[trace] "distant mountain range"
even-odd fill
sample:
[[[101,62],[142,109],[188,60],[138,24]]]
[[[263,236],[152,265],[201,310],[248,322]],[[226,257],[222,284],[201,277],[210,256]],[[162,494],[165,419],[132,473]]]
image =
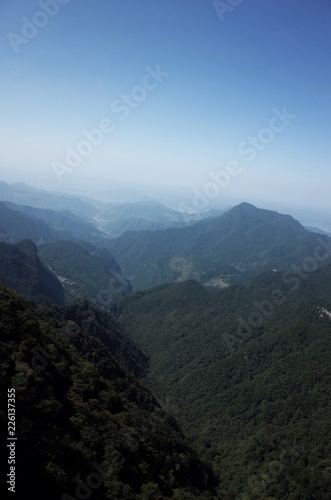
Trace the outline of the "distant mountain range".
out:
[[[299,223],[290,216],[267,210],[259,209],[247,203],[242,203],[221,216],[200,221],[193,225],[184,228],[150,232],[128,232],[109,242],[108,246],[114,256],[130,276],[130,280],[135,290],[143,289],[162,283],[194,279],[206,284],[224,286],[230,283],[245,282],[263,270],[283,268],[311,254],[316,245],[316,235],[309,232]]]
[[[243,203],[224,212],[207,211],[199,221],[156,203],[110,204],[39,191],[21,184],[9,186],[0,182],[0,192],[15,199],[0,202],[0,283],[28,299],[28,303],[0,285],[0,321],[3,326],[1,347],[1,397],[6,408],[7,387],[17,388],[17,417],[20,448],[17,467],[22,496],[42,499],[46,490],[50,499],[82,497],[79,481],[90,481],[94,463],[106,463],[95,498],[124,500],[185,499],[328,499],[331,486],[330,366],[331,338],[331,242],[327,234],[310,232],[292,217]],[[126,227],[145,228],[120,234]]]
[[[174,210],[154,201],[127,203],[107,203],[92,199],[55,192],[34,189],[24,183],[8,184],[0,181],[0,200],[6,203],[9,208],[43,221],[57,231],[69,231],[72,236],[77,239],[87,239],[94,244],[101,244],[100,238],[119,235],[128,230],[147,230],[164,229],[170,227],[183,227],[203,218],[211,216],[208,212],[201,215],[190,214]],[[93,231],[91,225],[95,227]]]
[[[328,232],[316,227],[310,226],[305,226],[305,230],[306,229],[311,232],[318,234],[327,235],[327,236],[331,236],[331,233]]]
[[[11,202],[0,202],[0,239],[5,240],[10,243],[19,241],[20,239],[27,238],[31,239],[37,244],[54,241],[63,240],[75,241],[82,240],[101,245],[110,238],[99,230],[93,225],[83,220],[68,210],[57,211],[32,207],[24,205],[17,205]]]
[[[56,192],[52,192],[40,189],[33,188],[21,182],[12,184],[7,184],[6,182],[0,181],[0,201],[8,201],[20,205],[28,205],[37,208],[47,209],[60,211],[63,210],[69,210],[78,216],[86,219],[92,217],[95,213],[96,209],[94,205],[90,204],[79,197]]]
[[[49,241],[55,241],[56,237],[55,233],[44,221],[33,218],[15,210],[8,208],[5,203],[0,202],[0,240],[9,243],[16,243],[21,240],[26,239],[30,239],[36,243],[39,244]]]
[[[120,235],[127,231],[156,230],[166,229],[170,227],[184,227],[193,223],[201,219],[201,216],[180,212],[167,207],[159,203],[151,201],[147,202],[123,203],[111,204],[96,217],[99,222],[99,227],[106,232],[115,236]]]
[[[200,216],[178,212],[153,201],[145,202],[109,204],[90,200],[86,208],[86,201],[76,197],[34,189],[21,183],[11,185],[1,182],[0,187],[0,197],[10,197],[21,203],[24,198],[40,205],[63,207],[63,203],[74,210],[78,207],[83,208],[83,215],[79,216],[67,209],[56,210],[48,208],[39,208],[14,203],[10,201],[0,202],[0,242],[16,243],[24,239],[30,239],[39,246],[43,244],[67,241],[79,245],[70,247],[71,258],[74,254],[73,248],[82,252],[82,241],[92,244],[93,251],[102,248],[109,250],[121,268],[113,281],[118,291],[129,290],[128,280],[136,291],[167,282],[178,282],[194,279],[207,286],[222,287],[237,283],[247,283],[260,272],[269,269],[279,269],[287,267],[311,254],[316,246],[316,233],[307,230],[290,216],[267,210],[259,209],[245,202],[224,212],[212,210],[204,214],[207,218],[196,221]],[[68,297],[77,296],[78,290],[85,296],[87,290],[85,286],[74,291],[74,285],[69,289],[69,282],[82,282],[74,271],[75,265],[68,269],[60,256],[63,244],[53,246],[58,249],[56,258],[48,264],[64,281]],[[111,300],[116,294],[110,293],[104,277],[97,273],[102,284],[103,295],[107,294]],[[92,270],[95,263],[94,259],[90,264],[86,263],[85,268]],[[92,285],[94,295],[97,287]]]

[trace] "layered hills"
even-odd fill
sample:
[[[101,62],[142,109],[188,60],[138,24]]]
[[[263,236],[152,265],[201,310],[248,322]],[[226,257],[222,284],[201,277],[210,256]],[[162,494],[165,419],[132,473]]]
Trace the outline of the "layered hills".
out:
[[[247,203],[242,203],[219,217],[204,220],[184,228],[150,232],[128,232],[109,242],[108,246],[120,265],[126,269],[130,276],[130,280],[135,290],[143,289],[163,283],[193,279],[203,283],[222,287],[230,283],[246,282],[258,273],[268,269],[285,267],[311,253],[316,245],[316,236],[309,232],[298,222],[290,216],[267,210],[259,209]]]
[[[71,210],[69,196],[64,196],[63,208],[57,195],[19,185],[0,185],[0,197],[12,195],[12,201],[1,204],[0,282],[35,302],[27,303],[5,288],[0,288],[2,397],[5,401],[7,387],[16,387],[17,395],[20,448],[18,471],[26,495],[37,500],[46,496],[67,500],[83,496],[104,499],[220,498],[242,500],[279,499],[328,499],[331,487],[330,366],[331,338],[331,243],[327,235],[311,233],[290,216],[259,209],[245,202],[222,214],[195,223],[154,203],[120,204],[94,204],[91,200],[75,199],[73,205],[83,210]],[[102,230],[119,233],[127,227],[145,227],[146,231],[129,231],[111,240]],[[41,203],[38,207],[14,205],[24,199]],[[29,480],[36,473],[39,483]],[[15,241],[32,236],[33,241]],[[42,206],[50,196],[50,207]],[[129,278],[138,292],[133,293]]]
[[[55,241],[56,239],[54,232],[44,221],[33,218],[9,208],[2,202],[0,202],[0,240],[6,243],[16,243],[24,239],[30,239],[38,244],[48,241]]]
[[[86,298],[102,307],[108,307],[113,300],[131,292],[131,285],[115,260],[107,249],[98,249],[88,242],[82,242],[78,244],[68,241],[61,241],[45,244],[38,247],[30,240],[23,240],[13,245],[0,242],[0,283],[11,288],[24,297],[40,301],[47,299],[58,304],[70,303],[77,299]]]
[[[88,201],[84,200],[77,196],[64,194],[57,192],[52,192],[41,189],[34,188],[22,182],[10,184],[0,180],[0,200],[20,205],[26,205],[42,209],[49,209],[58,211],[65,210],[69,210],[79,217],[84,219],[92,217],[95,214],[96,210],[95,206]]]
[[[128,230],[150,230],[163,229],[171,227],[181,227],[191,224],[204,217],[211,216],[208,212],[204,214],[191,214],[172,209],[155,201],[144,201],[128,203],[112,202],[105,202],[80,196],[75,196],[52,191],[52,192],[33,188],[23,183],[8,184],[0,181],[0,200],[6,203],[8,207],[21,212],[27,215],[31,215],[43,220],[53,228],[74,232],[75,239],[86,239],[90,231],[89,241],[94,244],[102,243],[99,237],[117,236]],[[91,232],[86,224],[93,225],[95,229]],[[94,240],[90,239],[93,233]],[[69,239],[64,237],[56,239]],[[76,227],[72,227],[73,221]]]
[[[141,201],[143,202],[125,203],[110,203],[98,214],[99,228],[115,237],[129,231],[152,231],[165,229],[173,227],[184,227],[193,223],[200,219],[201,216],[178,211],[165,206],[163,204],[152,201]]]
[[[91,244],[82,242],[79,244],[67,241],[59,241],[54,243],[48,243],[40,246],[38,250],[38,255],[45,265],[56,275],[63,285],[66,292],[66,296],[67,302],[80,298],[88,298],[103,307],[107,307],[114,299],[131,292],[131,286],[117,263],[111,254],[108,249],[98,249]]]
[[[107,242],[109,238],[106,234],[101,232],[91,224],[79,218],[68,210],[58,212],[51,210],[41,209],[23,205],[17,205],[10,202],[0,202],[0,240],[9,243],[15,243],[24,239],[30,239],[38,245],[48,242],[53,242],[61,240],[76,241],[84,240],[94,244],[101,245]]]
[[[99,230],[91,223],[77,216],[69,210],[61,210],[57,211],[48,209],[37,208],[26,205],[19,205],[9,202],[5,202],[5,205],[10,209],[23,214],[36,221],[43,221],[51,229],[52,237],[48,239],[44,241],[66,240],[76,241],[79,240],[84,240],[96,245],[104,243],[108,239],[107,235]],[[20,218],[15,221],[16,228],[20,228]]]

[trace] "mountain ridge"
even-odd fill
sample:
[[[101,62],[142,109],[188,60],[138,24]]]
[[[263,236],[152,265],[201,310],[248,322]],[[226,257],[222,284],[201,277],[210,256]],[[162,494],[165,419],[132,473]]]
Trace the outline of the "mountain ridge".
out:
[[[37,248],[31,240],[24,240],[14,245],[0,242],[0,283],[12,289],[26,298],[33,299],[38,301],[47,299],[61,305],[65,304],[65,296],[63,287],[58,279],[48,268],[44,266],[37,254]]]
[[[135,290],[142,289],[162,283],[194,278],[201,282],[207,281],[206,276],[218,277],[229,283],[239,282],[246,272],[247,280],[258,271],[291,264],[297,259],[310,253],[315,241],[313,234],[308,232],[299,222],[289,215],[278,214],[277,212],[259,209],[248,203],[243,203],[225,212],[222,216],[204,220],[183,228],[174,228],[151,232],[129,232],[110,241],[107,246],[127,272],[132,276],[131,281]],[[226,266],[232,266],[234,272],[232,276],[221,270]],[[187,272],[183,273],[184,266]]]

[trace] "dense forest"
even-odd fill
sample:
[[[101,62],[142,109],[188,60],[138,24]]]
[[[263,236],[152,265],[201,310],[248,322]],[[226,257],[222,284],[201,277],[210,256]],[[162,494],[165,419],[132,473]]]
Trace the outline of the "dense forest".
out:
[[[331,500],[331,174],[330,163],[331,115],[331,0],[173,0],[29,0],[0,0],[1,111],[0,196],[0,425],[3,430],[0,451],[0,499],[21,500]]]
[[[150,356],[151,367],[144,381],[181,424],[184,431],[198,447],[199,453],[212,461],[221,481],[220,498],[257,499],[263,498],[328,499],[331,488],[331,434],[330,411],[331,372],[330,363],[331,341],[331,291],[330,287],[331,271],[330,267],[305,276],[297,290],[284,283],[282,274],[272,272],[261,275],[248,287],[234,286],[224,290],[211,292],[195,282],[161,286],[155,289],[136,293],[116,303],[112,310],[135,342]],[[278,299],[270,300],[276,290]]]
[[[77,498],[123,499],[214,498],[230,500],[329,499],[331,488],[330,360],[331,344],[331,248],[328,236],[310,233],[294,219],[244,203],[222,215],[199,221],[174,220],[172,229],[126,233],[110,241],[106,234],[89,233],[95,211],[83,201],[72,206],[87,216],[88,222],[65,210],[61,213],[43,208],[0,206],[4,219],[0,249],[0,269],[1,375],[1,420],[5,427],[7,388],[15,387],[17,406],[17,492],[25,497],[70,500]],[[155,205],[104,209],[133,218],[134,210],[149,217]],[[162,205],[154,211],[166,225],[174,211],[163,212]],[[75,240],[74,231],[91,235],[86,241]],[[131,292],[140,275],[143,290]],[[67,199],[54,197],[54,203],[63,204]],[[21,235],[30,239],[10,243]],[[2,449],[5,470],[8,459]],[[154,281],[164,283],[147,289]],[[14,231],[8,221],[16,225]]]
[[[57,499],[86,498],[93,492],[98,499],[112,498],[117,499],[212,498],[216,481],[209,467],[204,465],[187,443],[174,418],[163,410],[148,390],[144,388],[126,367],[135,368],[138,373],[145,369],[146,358],[117,328],[112,318],[84,303],[66,309],[45,307],[42,312],[1,286],[0,291],[0,321],[2,326],[1,351],[1,426],[6,427],[7,388],[16,389],[17,462],[16,473],[18,498]],[[4,446],[2,447],[3,463],[6,459]]]

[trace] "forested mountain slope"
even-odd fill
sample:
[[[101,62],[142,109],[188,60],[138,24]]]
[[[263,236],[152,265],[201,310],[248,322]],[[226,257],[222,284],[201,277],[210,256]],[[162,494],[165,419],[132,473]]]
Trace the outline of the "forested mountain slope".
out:
[[[42,245],[38,248],[38,254],[45,265],[55,273],[62,283],[65,289],[67,302],[77,299],[89,298],[100,306],[106,307],[116,298],[131,292],[131,285],[123,273],[115,259],[107,249],[98,249],[91,244],[85,242],[75,243],[67,241],[59,241],[54,243],[49,243]]]
[[[44,266],[38,257],[36,245],[30,240],[24,240],[14,245],[0,243],[0,283],[14,290],[19,294],[27,298],[32,298],[35,300],[42,300],[47,299],[59,304],[65,304],[65,295],[63,287],[57,277]]]
[[[17,438],[16,461],[16,495],[20,498],[30,498],[35,500],[85,498],[93,494],[94,498],[118,500],[131,499],[176,499],[213,498],[213,475],[186,443],[174,419],[163,411],[154,398],[123,365],[132,355],[136,362],[140,351],[131,347],[131,353],[125,352],[128,343],[121,345],[121,333],[116,331],[116,324],[110,319],[107,336],[105,330],[105,317],[101,311],[91,311],[86,304],[73,309],[47,308],[47,314],[40,312],[4,288],[0,286],[0,321],[3,326],[0,345],[1,371],[1,408],[7,408],[7,390],[14,387],[16,394],[16,434]],[[6,448],[2,447],[2,470],[8,470]],[[1,425],[6,426],[7,416],[3,410],[0,414]],[[118,337],[117,348],[112,343]],[[107,339],[100,335],[100,327]]]
[[[275,268],[282,269],[310,254],[315,246],[317,236],[305,230],[301,224],[288,215],[282,215],[272,211],[257,208],[247,203],[242,203],[219,217],[204,220],[184,228],[174,228],[161,231],[128,232],[109,242],[108,247],[120,264],[131,276],[130,280],[135,290],[143,289],[163,283],[194,279],[206,284],[215,284],[222,287],[227,283],[248,282],[252,277],[265,270]]]
[[[213,461],[222,480],[221,489],[225,498],[252,499],[282,498],[297,499],[327,499],[331,490],[331,362],[331,266],[310,273],[298,272],[285,273],[269,272],[257,277],[250,287],[232,286],[220,291],[210,291],[193,281],[180,284],[163,285],[144,292],[138,292],[116,303],[112,309],[128,333],[150,357],[151,365],[145,381],[160,400],[180,422],[184,430],[199,447],[200,452]]]

